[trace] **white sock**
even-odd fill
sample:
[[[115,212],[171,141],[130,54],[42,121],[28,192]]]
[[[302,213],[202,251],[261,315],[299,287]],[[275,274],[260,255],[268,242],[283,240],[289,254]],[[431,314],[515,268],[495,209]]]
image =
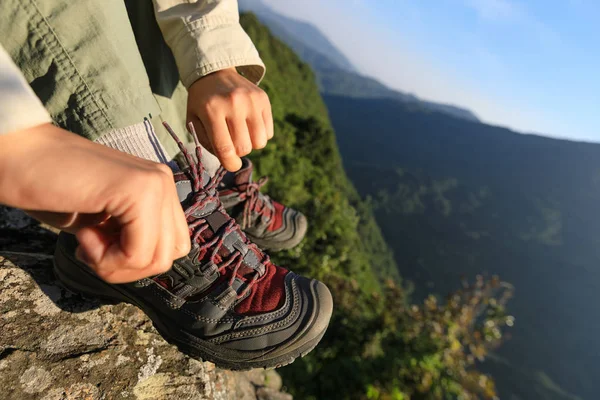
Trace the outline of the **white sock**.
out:
[[[146,120],[144,122],[113,130],[105,133],[99,138],[95,142],[120,151],[145,159],[156,162],[168,164],[171,159],[158,139],[150,121]]]
[[[120,151],[142,158],[152,161],[168,164],[173,168],[177,169],[172,160],[158,139],[154,128],[149,120],[145,120],[144,122],[113,130],[104,134],[98,139],[95,142]],[[218,158],[204,148],[202,148],[202,164],[211,177],[215,175],[216,172],[221,165]],[[194,143],[186,145],[191,154],[195,154],[194,147]]]

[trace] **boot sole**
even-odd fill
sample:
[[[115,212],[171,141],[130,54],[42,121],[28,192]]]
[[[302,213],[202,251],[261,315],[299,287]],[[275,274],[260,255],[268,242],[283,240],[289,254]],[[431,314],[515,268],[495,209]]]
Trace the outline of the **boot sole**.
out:
[[[282,354],[269,358],[263,358],[256,360],[235,360],[235,351],[224,349],[219,350],[218,345],[189,334],[179,329],[175,330],[162,322],[162,318],[152,309],[145,306],[125,292],[110,284],[103,281],[81,266],[79,261],[72,259],[61,247],[57,246],[54,259],[54,273],[66,289],[79,294],[111,301],[124,302],[131,304],[139,308],[149,317],[159,334],[168,342],[176,346],[180,351],[189,356],[200,361],[210,361],[220,368],[232,370],[248,370],[257,368],[270,369],[281,367],[292,363],[296,358],[305,356],[317,346],[326,331],[327,326],[315,334],[311,331],[317,319],[315,314],[310,324],[305,328],[304,335],[296,339],[294,344]],[[225,351],[227,352],[226,358],[219,354]],[[303,340],[308,335],[313,336],[308,340]]]

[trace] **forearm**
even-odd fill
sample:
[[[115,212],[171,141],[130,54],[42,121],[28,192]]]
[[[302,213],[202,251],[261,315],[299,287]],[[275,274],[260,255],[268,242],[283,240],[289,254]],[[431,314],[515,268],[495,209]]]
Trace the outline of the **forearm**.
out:
[[[133,170],[127,178],[135,180],[138,173],[146,169],[152,170],[156,164],[100,145],[50,124],[44,124],[0,136],[0,203],[28,210],[40,210],[58,212],[71,212],[94,213],[101,212],[106,208],[114,193],[109,193],[112,189],[123,185],[123,171]]]
[[[27,151],[34,151],[41,144],[37,134],[39,125],[51,127],[51,118],[19,70],[5,50],[0,45],[0,203],[23,208],[33,205],[27,189],[22,183],[30,178],[20,168],[22,160],[28,160]]]
[[[38,145],[43,145],[43,141],[37,144],[35,140],[39,138],[37,126],[32,128],[9,132],[0,135],[0,204],[26,209],[35,209],[34,204],[40,196],[36,196],[35,193],[30,193],[36,189],[27,186],[31,178],[30,172],[26,170],[22,170],[22,161],[28,160],[31,155],[37,153],[36,149]]]
[[[69,166],[74,147],[85,147],[87,141],[50,124],[45,124],[0,135],[0,203],[28,210],[70,211],[77,183],[70,183],[66,176],[70,173]]]

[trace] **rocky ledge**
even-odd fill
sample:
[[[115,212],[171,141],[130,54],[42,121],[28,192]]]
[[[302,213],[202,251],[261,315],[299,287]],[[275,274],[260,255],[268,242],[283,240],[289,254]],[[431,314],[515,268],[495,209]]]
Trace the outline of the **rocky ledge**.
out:
[[[0,206],[0,398],[25,400],[30,399],[58,400],[75,399],[233,399],[290,400],[291,396],[281,391],[282,381],[275,371],[256,370],[247,372],[234,372],[217,369],[213,364],[191,359],[163,340],[147,317],[138,308],[125,304],[106,304],[98,300],[71,293],[62,287],[52,274],[52,257],[56,233],[43,227],[20,211]]]

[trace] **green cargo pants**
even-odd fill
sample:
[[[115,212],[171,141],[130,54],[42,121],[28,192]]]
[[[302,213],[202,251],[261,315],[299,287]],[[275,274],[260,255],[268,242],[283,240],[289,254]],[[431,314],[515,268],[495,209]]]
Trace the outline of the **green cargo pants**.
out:
[[[166,120],[183,136],[185,126],[187,91],[180,82],[175,62],[154,18],[152,2],[147,0],[11,0],[3,0],[0,16],[0,42],[15,61],[57,125],[95,141],[104,132],[141,122],[147,117],[151,118],[160,139],[172,156],[177,152],[176,147],[159,122]]]

